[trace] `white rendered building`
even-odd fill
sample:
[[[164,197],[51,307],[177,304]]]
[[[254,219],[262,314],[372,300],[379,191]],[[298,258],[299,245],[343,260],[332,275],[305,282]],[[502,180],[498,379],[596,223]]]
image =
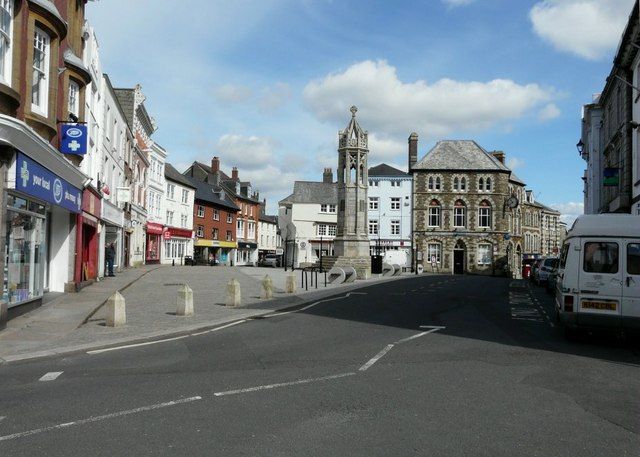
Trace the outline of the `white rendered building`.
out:
[[[166,185],[166,191],[164,201],[165,214],[163,234],[163,245],[161,255],[161,264],[182,264],[185,256],[193,257],[193,225],[194,201],[196,188],[188,179],[181,174],[169,163],[165,163],[164,170]]]
[[[266,254],[273,254],[281,256],[283,254],[282,247],[282,240],[279,233],[277,217],[263,214],[259,215],[258,228],[259,237],[258,246],[260,260],[262,260]]]
[[[408,260],[411,254],[411,205],[412,175],[384,163],[369,169],[368,206],[368,233],[370,240],[370,254],[376,254],[379,250],[381,255],[388,250],[406,250]]]

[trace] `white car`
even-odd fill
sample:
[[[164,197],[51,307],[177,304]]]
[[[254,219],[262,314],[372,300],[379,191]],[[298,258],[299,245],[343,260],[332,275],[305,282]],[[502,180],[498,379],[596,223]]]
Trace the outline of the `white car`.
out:
[[[558,258],[545,258],[541,263],[538,270],[536,272],[536,276],[535,280],[538,285],[545,283],[549,280],[549,276],[558,265]]]

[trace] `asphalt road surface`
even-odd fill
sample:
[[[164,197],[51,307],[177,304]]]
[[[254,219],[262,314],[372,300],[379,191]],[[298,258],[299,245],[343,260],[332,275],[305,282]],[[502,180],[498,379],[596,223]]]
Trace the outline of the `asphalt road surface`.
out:
[[[566,341],[554,320],[551,298],[540,287],[520,287],[506,279],[465,276],[429,276],[372,286],[348,295],[343,294],[296,311],[243,322],[201,334],[141,346],[0,366],[0,456],[174,455],[259,456],[427,456],[640,456],[640,352],[636,345],[605,335],[586,336],[577,341]]]

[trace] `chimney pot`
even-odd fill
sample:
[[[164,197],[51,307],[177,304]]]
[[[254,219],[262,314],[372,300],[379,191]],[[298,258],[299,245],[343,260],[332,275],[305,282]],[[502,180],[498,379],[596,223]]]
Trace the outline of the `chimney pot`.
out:
[[[239,176],[237,167],[233,167],[232,170],[232,179],[237,180],[239,179]]]
[[[410,173],[413,166],[417,163],[418,149],[418,135],[416,132],[412,132],[408,140],[408,168]]]
[[[492,154],[495,158],[503,164],[505,163],[505,153],[502,151],[493,151]]]
[[[333,177],[332,168],[324,168],[323,177],[323,183],[333,183]]]

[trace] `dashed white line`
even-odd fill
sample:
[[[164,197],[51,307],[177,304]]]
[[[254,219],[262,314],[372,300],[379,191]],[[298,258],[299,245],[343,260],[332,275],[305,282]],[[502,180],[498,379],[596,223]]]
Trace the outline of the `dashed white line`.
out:
[[[57,372],[49,372],[44,375],[40,378],[39,377],[39,381],[47,382],[48,381],[52,381],[58,378],[63,372],[64,371],[61,371]]]
[[[200,395],[188,398],[147,406],[137,408],[113,413],[100,416],[96,416],[76,421],[68,422],[46,427],[31,430],[23,432],[15,433],[10,435],[0,436],[0,441],[6,441],[42,433],[50,431],[62,429],[85,424],[124,416],[158,409],[201,400]]]
[[[394,344],[389,344],[382,350],[372,358],[359,368],[359,371],[365,371],[369,368],[374,364],[386,354],[394,347]]]
[[[357,373],[351,372],[350,373],[346,373],[322,377],[305,379],[295,381],[271,384],[258,386],[247,388],[226,391],[218,392],[214,392],[215,397],[233,395],[277,388],[297,385],[336,379],[355,375]]]

